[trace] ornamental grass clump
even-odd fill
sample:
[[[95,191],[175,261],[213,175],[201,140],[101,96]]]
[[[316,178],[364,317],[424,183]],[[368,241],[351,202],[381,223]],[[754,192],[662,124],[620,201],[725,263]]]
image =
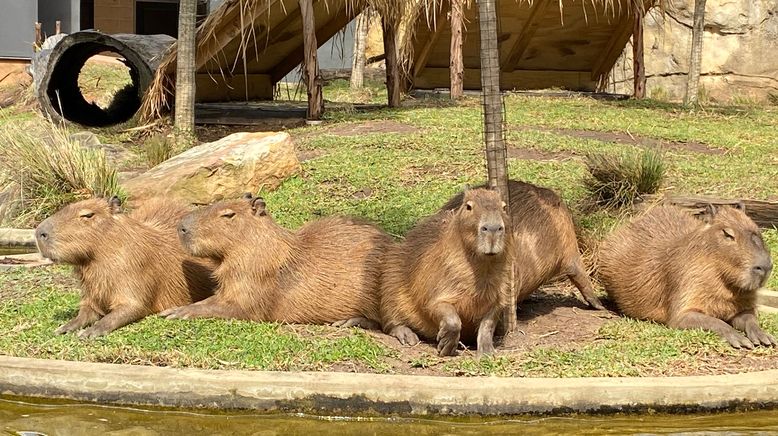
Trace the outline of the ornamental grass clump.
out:
[[[640,152],[632,150],[616,153],[598,153],[586,155],[586,164],[591,175],[585,182],[593,200],[598,205],[608,208],[621,208],[633,204],[647,194],[655,194],[662,185],[666,169],[662,153],[653,149],[647,149]]]

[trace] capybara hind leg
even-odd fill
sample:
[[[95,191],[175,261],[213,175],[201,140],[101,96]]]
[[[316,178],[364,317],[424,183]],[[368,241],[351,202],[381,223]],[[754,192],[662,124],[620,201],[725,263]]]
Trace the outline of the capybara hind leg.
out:
[[[80,332],[78,336],[83,339],[89,339],[105,335],[117,329],[141,319],[146,315],[146,311],[143,307],[125,306],[121,306],[110,312],[90,327]]]
[[[55,334],[64,334],[79,330],[94,323],[100,319],[100,314],[93,309],[87,304],[81,303],[77,316],[62,326],[55,330]]]
[[[765,332],[759,327],[755,310],[751,309],[740,313],[731,320],[731,324],[734,328],[744,332],[747,338],[751,340],[754,345],[774,346],[778,344],[773,336]]]
[[[674,317],[668,324],[672,327],[686,329],[702,329],[715,332],[735,348],[740,348],[753,349],[753,345],[751,341],[724,321],[707,315],[700,312],[688,311]]]
[[[398,339],[402,345],[416,346],[420,342],[418,337],[411,329],[404,325],[400,325],[395,327],[390,330],[389,334],[394,337]]]
[[[497,315],[502,308],[498,306],[494,308],[484,316],[479,325],[477,340],[477,355],[490,354],[494,353],[495,350],[493,342]]]
[[[459,343],[461,328],[461,320],[454,306],[448,303],[437,303],[434,308],[434,314],[439,323],[439,330],[437,336],[438,343],[437,348],[440,356],[454,356]]]
[[[169,309],[162,312],[159,315],[168,319],[183,319],[206,318],[239,319],[244,319],[245,317],[240,316],[232,303],[222,301],[217,294],[199,302],[185,306]]]
[[[595,294],[592,286],[591,281],[582,265],[580,257],[576,257],[574,261],[572,262],[568,276],[572,282],[579,290],[583,297],[592,308],[599,310],[605,310],[605,308]]]
[[[338,321],[333,323],[332,326],[345,328],[356,327],[362,328],[368,330],[379,330],[381,329],[380,325],[376,322],[367,318],[363,317],[356,317],[345,320]]]

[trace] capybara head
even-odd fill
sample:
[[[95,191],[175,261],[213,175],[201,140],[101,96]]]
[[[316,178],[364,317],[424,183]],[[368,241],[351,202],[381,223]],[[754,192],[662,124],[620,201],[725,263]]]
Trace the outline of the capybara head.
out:
[[[182,244],[187,251],[194,256],[201,257],[222,258],[233,248],[245,243],[246,237],[260,231],[265,227],[273,225],[272,218],[267,214],[265,201],[260,197],[254,198],[246,194],[241,200],[223,201],[186,215],[177,229]]]
[[[756,224],[746,215],[744,206],[740,203],[734,207],[716,207],[710,204],[706,204],[706,209],[701,217],[706,223],[704,230],[706,237],[706,245],[715,252],[710,256],[718,265],[723,279],[736,288],[746,291],[753,291],[765,285],[773,267],[770,253]]]
[[[506,212],[506,205],[501,199],[497,192],[484,189],[473,189],[465,192],[462,204],[455,213],[458,229],[467,248],[478,255],[494,255],[501,254],[505,248],[506,242],[505,226],[508,219]]]
[[[93,199],[80,201],[66,206],[42,222],[36,229],[35,234],[37,247],[43,256],[57,262],[78,265],[89,261],[103,242],[103,237],[115,223],[116,215],[121,214],[121,201],[117,196],[110,199]]]

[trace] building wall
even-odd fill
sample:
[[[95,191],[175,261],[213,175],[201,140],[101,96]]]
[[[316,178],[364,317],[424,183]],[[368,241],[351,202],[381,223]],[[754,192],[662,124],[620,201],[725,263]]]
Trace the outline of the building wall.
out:
[[[42,30],[46,36],[54,35],[56,22],[58,19],[61,23],[61,31],[64,33],[70,33],[80,30],[80,0],[37,0],[38,4],[38,20],[42,25]]]
[[[38,12],[37,2],[28,0],[0,0],[0,34],[0,58],[6,58],[29,59],[32,54],[32,45],[35,40],[34,24],[37,20]]]
[[[94,0],[94,28],[102,32],[110,34],[123,33],[135,33],[135,0]]]

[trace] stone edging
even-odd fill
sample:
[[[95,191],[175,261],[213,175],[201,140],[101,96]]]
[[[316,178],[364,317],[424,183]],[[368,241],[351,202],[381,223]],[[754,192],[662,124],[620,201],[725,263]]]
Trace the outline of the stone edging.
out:
[[[17,246],[33,247],[36,245],[35,241],[34,230],[28,229],[0,228],[0,247]]]
[[[465,414],[496,415],[543,413],[639,411],[654,410],[671,412],[730,409],[736,407],[768,407],[778,405],[778,370],[731,375],[678,377],[612,378],[573,378],[569,379],[476,377],[468,378],[341,373],[234,371],[183,369],[32,359],[0,356],[0,393],[4,395],[56,398],[102,403],[189,408],[232,409],[340,414],[461,415]]]

